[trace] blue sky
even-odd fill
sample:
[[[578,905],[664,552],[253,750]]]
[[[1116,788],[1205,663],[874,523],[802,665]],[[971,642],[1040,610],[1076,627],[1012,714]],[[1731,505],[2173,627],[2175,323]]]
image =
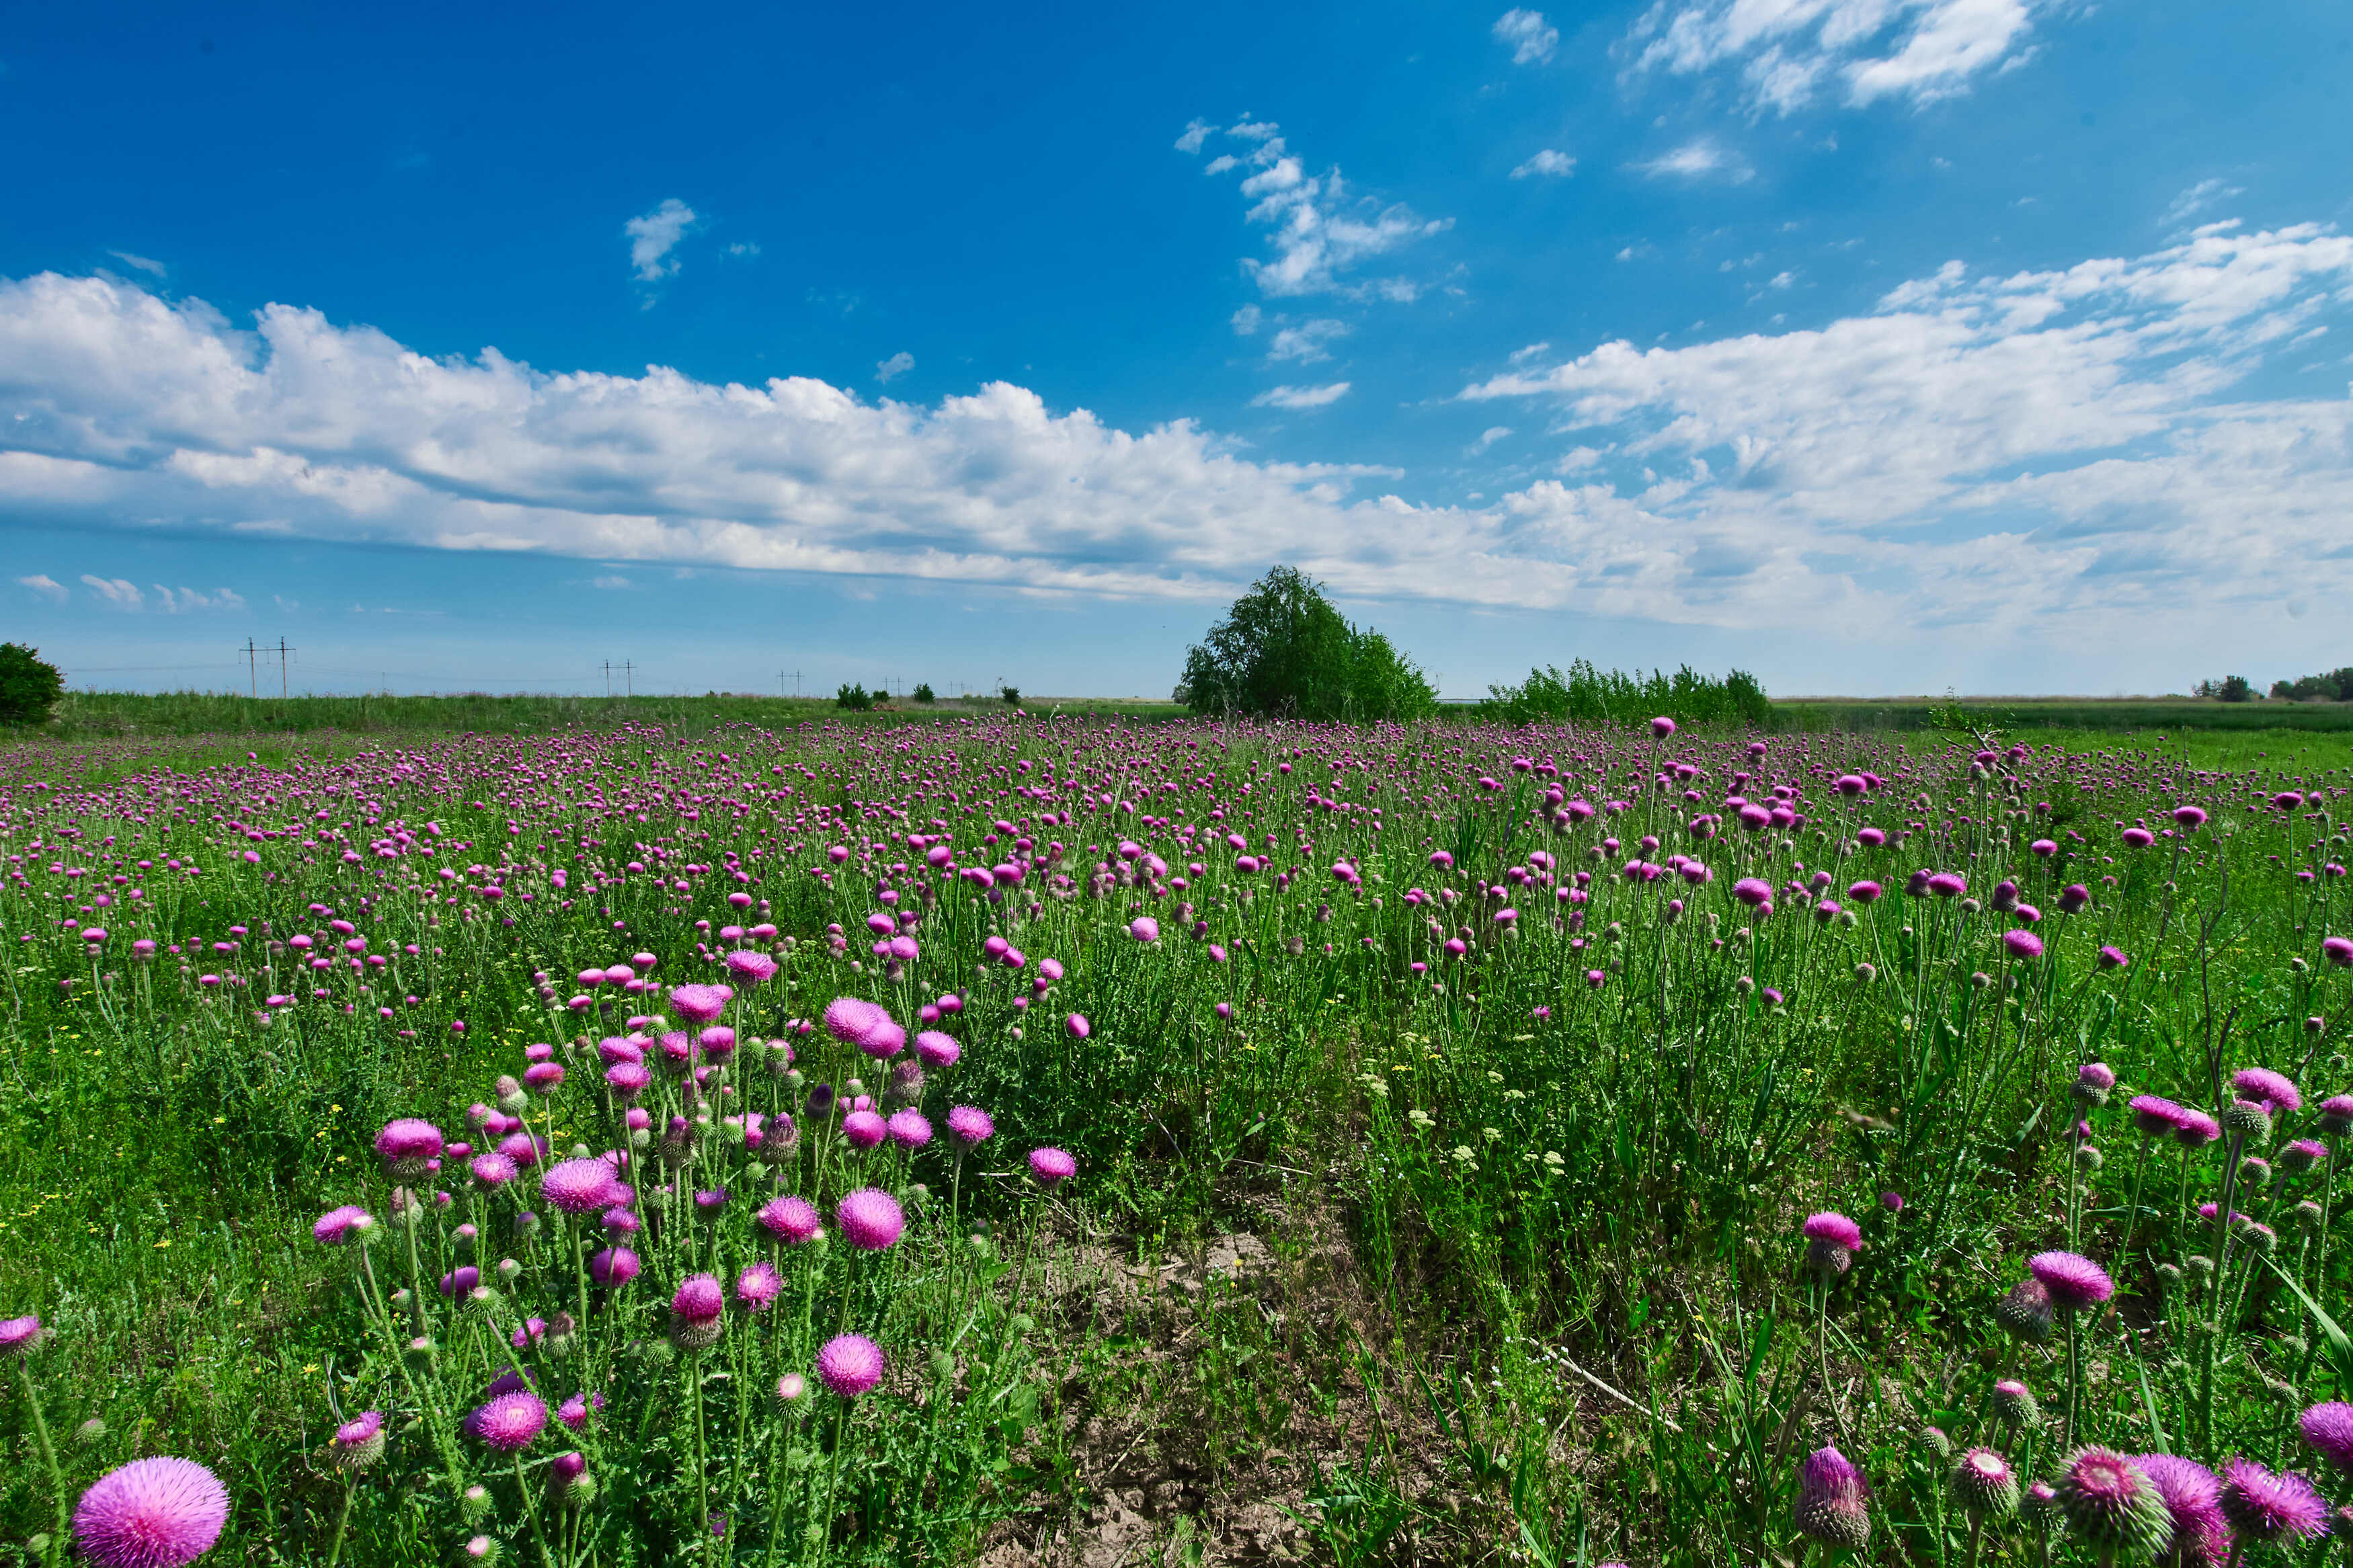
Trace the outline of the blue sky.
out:
[[[1542,662],[1742,664],[1778,691],[2168,691],[2227,667],[2265,679],[2348,662],[2342,605],[2353,581],[2353,245],[2341,147],[2353,81],[2353,16],[2337,5],[2063,5],[2032,0],[1668,0],[1546,12],[1378,5],[1083,9],[466,7],[52,8],[0,25],[0,134],[16,149],[0,258],[0,636],[39,642],[80,685],[243,685],[247,638],[293,643],[298,685],[599,689],[608,658],[659,690],[920,679],[1072,694],[1159,693],[1222,602],[1275,561],[1308,568],[1461,694]]]

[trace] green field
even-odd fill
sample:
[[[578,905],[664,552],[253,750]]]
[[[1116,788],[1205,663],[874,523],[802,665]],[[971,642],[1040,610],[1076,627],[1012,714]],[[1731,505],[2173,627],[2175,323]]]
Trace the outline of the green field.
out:
[[[26,1551],[96,1476],[141,1454],[208,1465],[233,1500],[216,1561],[441,1564],[482,1538],[525,1563],[1278,1561],[1759,1564],[1867,1531],[1870,1562],[2106,1563],[2083,1527],[1962,1503],[1952,1454],[1982,1448],[2018,1482],[2064,1482],[2081,1444],[2306,1471],[2335,1504],[2347,1479],[2297,1436],[2297,1412],[2353,1389],[2328,1097],[2348,1091],[2353,979],[2321,946],[2348,918],[2344,742],[2290,731],[2014,731],[1989,769],[1938,735],[1190,723],[1133,713],[858,715],[764,699],[232,700],[77,698],[68,733],[0,747],[0,939],[11,952],[0,1041],[0,1318],[37,1312],[48,1331],[1,1415],[0,1537]],[[2234,1071],[2291,1079],[2300,1099],[2200,1147],[2135,1131],[2134,1095],[2221,1114]],[[911,1079],[822,1022],[845,996],[953,1037],[961,1058]],[[627,1155],[627,1222],[565,1217],[538,1175],[571,1153]],[[2042,1320],[1998,1306],[2046,1251],[2104,1268],[2114,1298]],[[930,1134],[863,1152],[812,1090],[850,1080]],[[486,1412],[507,1373],[545,1399],[603,1398],[509,1453]],[[380,1168],[378,1130],[412,1116],[475,1148],[422,1179]],[[887,1363],[871,1393],[828,1392],[818,1351],[843,1332],[871,1337]],[[677,986],[735,973],[725,1048],[697,1037]],[[869,1186],[894,1195],[905,1233],[870,1251],[837,1205]],[[810,1200],[833,1241],[782,1245],[754,1215],[784,1195]],[[335,1427],[368,1409],[387,1417],[382,1463],[339,1468]],[[1861,1468],[1868,1495],[1803,1488],[1802,1461],[1832,1447]],[[672,1298],[707,1269],[732,1302],[711,1331]],[[369,1213],[371,1240],[322,1246],[312,1225],[343,1204]],[[955,1159],[948,1111],[985,1109],[995,1134]],[[583,1261],[626,1245],[643,1273],[607,1285]],[[1861,1250],[1799,1233],[1826,1212],[1853,1220]],[[745,1136],[751,1112],[796,1119],[791,1149]],[[1077,1175],[1041,1186],[1027,1157],[1067,1150]],[[1904,892],[1917,869],[1965,877],[1953,897]],[[501,1143],[528,1157],[511,1173],[469,1164]],[[2084,1062],[2118,1081],[2075,1095]],[[2025,1382],[2038,1416],[1991,1387]]]

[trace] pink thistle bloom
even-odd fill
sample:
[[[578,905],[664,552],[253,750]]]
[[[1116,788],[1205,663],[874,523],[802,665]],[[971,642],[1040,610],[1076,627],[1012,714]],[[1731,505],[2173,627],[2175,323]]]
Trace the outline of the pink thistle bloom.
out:
[[[2036,1255],[2029,1260],[2029,1270],[2048,1292],[2053,1303],[2063,1310],[2074,1310],[2104,1304],[2114,1293],[2114,1283],[2104,1270],[2089,1259],[2073,1252],[2055,1250]]]
[[[1148,944],[1157,941],[1160,933],[1158,922],[1154,918],[1147,916],[1139,916],[1129,924],[1129,933],[1137,942]]]
[[[1088,1038],[1092,1032],[1092,1026],[1084,1016],[1074,1013],[1068,1016],[1066,1022],[1066,1029],[1072,1038],[1082,1040]]]
[[[892,1141],[902,1147],[912,1149],[923,1146],[931,1142],[934,1131],[927,1119],[913,1109],[902,1109],[888,1119],[886,1128]]]
[[[863,1251],[881,1251],[894,1245],[903,1230],[904,1214],[896,1199],[880,1189],[868,1186],[847,1194],[837,1206],[835,1217],[845,1241]]]
[[[735,1287],[735,1298],[753,1312],[763,1311],[776,1300],[783,1288],[782,1278],[772,1265],[763,1260],[752,1263],[742,1271]]]
[[[918,1034],[914,1043],[918,1056],[928,1066],[941,1068],[952,1066],[960,1058],[961,1045],[951,1037],[942,1032],[927,1030]]]
[[[2225,1515],[2242,1534],[2264,1542],[2292,1538],[2308,1541],[2323,1535],[2327,1531],[2328,1507],[2306,1479],[2294,1473],[2275,1474],[2252,1459],[2234,1458],[2225,1462],[2221,1473],[2221,1505]]]
[[[2146,1135],[2155,1137],[2172,1133],[2179,1128],[2182,1108],[2168,1100],[2150,1095],[2137,1095],[2128,1101],[2127,1108],[2134,1114],[2138,1130]]]
[[[599,1286],[617,1287],[626,1284],[638,1275],[641,1267],[637,1254],[628,1247],[613,1246],[601,1250],[590,1258],[591,1279]]]
[[[2353,1405],[2341,1402],[2327,1402],[2309,1406],[2299,1418],[2299,1432],[2305,1443],[2324,1457],[2342,1473],[2353,1477]]]
[[[1865,1482],[1858,1470],[1835,1447],[1827,1446],[1810,1454],[1800,1467],[1795,1522],[1800,1532],[1831,1547],[1859,1551],[1867,1542],[1871,1531]]]
[[[472,1411],[466,1423],[470,1435],[500,1453],[515,1454],[529,1447],[545,1426],[550,1414],[543,1401],[536,1394],[526,1390],[502,1394]]]
[[[858,1045],[863,1054],[879,1060],[894,1057],[906,1047],[907,1037],[903,1027],[885,1016]]]
[[[1802,1224],[1801,1232],[1808,1239],[1826,1242],[1851,1252],[1861,1248],[1863,1239],[1860,1226],[1852,1218],[1834,1211],[1824,1211],[1811,1215]]]
[[[206,1467],[177,1457],[158,1456],[134,1461],[104,1476],[83,1494],[73,1517],[72,1536],[80,1556],[105,1568],[175,1568],[196,1559],[214,1547],[227,1521],[230,1502],[225,1488]]]
[[[821,1227],[820,1217],[815,1208],[802,1198],[786,1195],[773,1199],[754,1214],[755,1221],[774,1237],[788,1245],[799,1245],[816,1237]]]
[[[1073,1157],[1060,1148],[1049,1146],[1034,1150],[1029,1156],[1029,1164],[1032,1177],[1041,1188],[1051,1190],[1075,1175],[1078,1166]]]
[[[861,1334],[843,1334],[828,1342],[818,1353],[818,1375],[828,1390],[845,1399],[861,1396],[879,1384],[886,1368],[881,1348]]]
[[[575,1394],[563,1404],[555,1413],[556,1418],[571,1430],[577,1431],[585,1429],[593,1411],[602,1409],[606,1403],[602,1394],[583,1392]]]
[[[1650,721],[1651,732],[1654,739],[1664,739],[1675,733],[1677,729],[1676,721],[1667,716],[1658,716]]]
[[[842,1128],[844,1137],[853,1147],[861,1151],[871,1149],[882,1142],[887,1135],[887,1125],[882,1118],[871,1110],[851,1110],[844,1119]]]
[[[2248,1068],[2233,1074],[2232,1083],[2243,1098],[2263,1103],[2275,1114],[2298,1111],[2302,1105],[2301,1096],[2294,1082],[2282,1074],[2263,1068]]]
[[[620,1061],[607,1068],[605,1078],[607,1084],[617,1096],[624,1100],[632,1100],[645,1091],[651,1084],[651,1072],[640,1062]]]
[[[724,1293],[717,1279],[709,1273],[698,1273],[684,1279],[674,1294],[670,1310],[674,1319],[687,1323],[706,1324],[721,1317],[724,1307]]]
[[[718,1020],[733,995],[732,988],[724,985],[692,983],[674,987],[669,996],[670,1008],[679,1018],[692,1024],[707,1024]]]
[[[381,1412],[370,1410],[339,1426],[330,1440],[332,1460],[336,1467],[350,1471],[362,1470],[371,1467],[383,1457],[385,1447],[384,1417]]]
[[[947,1125],[951,1135],[963,1146],[971,1147],[990,1138],[994,1132],[993,1119],[978,1107],[960,1106],[952,1109],[947,1115]]]
[[[2042,957],[2045,946],[2041,938],[2030,931],[2020,929],[2013,929],[2003,932],[2001,942],[2010,957],[2023,962]]]
[[[2172,814],[2174,821],[2179,826],[2187,829],[2193,829],[2203,825],[2208,820],[2208,814],[2201,808],[2189,804],[2177,807]]]
[[[2221,1124],[2213,1116],[2200,1110],[2184,1107],[2181,1111],[2174,1134],[2178,1142],[2189,1148],[2201,1147],[2220,1138],[2221,1131]]]
[[[442,1154],[443,1135],[433,1123],[419,1119],[403,1118],[389,1121],[380,1132],[374,1146],[385,1163],[388,1175],[395,1181],[410,1182],[421,1179],[428,1168],[428,1163]]]
[[[732,976],[748,985],[755,985],[772,978],[778,967],[776,959],[754,950],[739,950],[726,954],[724,965]]]
[[[562,1213],[576,1216],[597,1213],[614,1205],[613,1189],[617,1182],[613,1167],[601,1159],[577,1158],[565,1161],[550,1168],[541,1179],[541,1196]]]
[[[345,1205],[330,1211],[314,1223],[313,1237],[324,1246],[341,1246],[356,1237],[364,1237],[374,1227],[375,1222],[365,1210],[356,1205]]]
[[[46,1335],[37,1314],[0,1321],[0,1355],[11,1359],[21,1358],[37,1347]]]
[[[1741,879],[1735,883],[1732,891],[1736,900],[1753,908],[1760,906],[1771,899],[1772,886],[1763,879],[1752,877]]]
[[[2337,967],[2353,969],[2353,939],[2338,936],[2325,937],[2321,945],[2324,960]]]
[[[2168,1559],[2184,1568],[2219,1568],[2229,1554],[2230,1532],[2221,1509],[2220,1482],[2210,1470],[2191,1460],[2170,1455],[2141,1455],[2134,1457],[2132,1462],[2148,1479],[2165,1507],[2173,1527],[2173,1546]]]

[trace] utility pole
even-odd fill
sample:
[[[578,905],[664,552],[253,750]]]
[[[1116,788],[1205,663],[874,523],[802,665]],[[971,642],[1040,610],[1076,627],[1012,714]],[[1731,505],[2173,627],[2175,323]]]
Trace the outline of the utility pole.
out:
[[[606,696],[609,700],[610,693],[610,674],[611,665],[609,659],[603,662],[604,679],[606,689]]]
[[[288,660],[291,652],[296,650],[290,647],[281,637],[276,650],[280,655],[281,666],[281,700],[289,695]]]
[[[625,681],[625,696],[633,697],[633,664],[626,659],[624,663]]]
[[[248,642],[244,651],[248,655],[249,682],[249,698],[258,699],[258,649],[252,638],[248,637]]]

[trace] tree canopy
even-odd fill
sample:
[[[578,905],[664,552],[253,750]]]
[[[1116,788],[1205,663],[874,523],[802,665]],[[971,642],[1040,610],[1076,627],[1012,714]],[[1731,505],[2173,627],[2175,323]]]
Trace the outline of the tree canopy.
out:
[[[31,724],[45,722],[63,690],[62,676],[56,667],[38,658],[37,648],[14,643],[0,643],[0,722]]]
[[[1324,596],[1323,585],[1289,566],[1278,565],[1237,600],[1200,643],[1189,649],[1177,697],[1197,713],[1237,713],[1320,720],[1398,720],[1425,717],[1436,709],[1436,693],[1420,669],[1380,632],[1350,624]]]

